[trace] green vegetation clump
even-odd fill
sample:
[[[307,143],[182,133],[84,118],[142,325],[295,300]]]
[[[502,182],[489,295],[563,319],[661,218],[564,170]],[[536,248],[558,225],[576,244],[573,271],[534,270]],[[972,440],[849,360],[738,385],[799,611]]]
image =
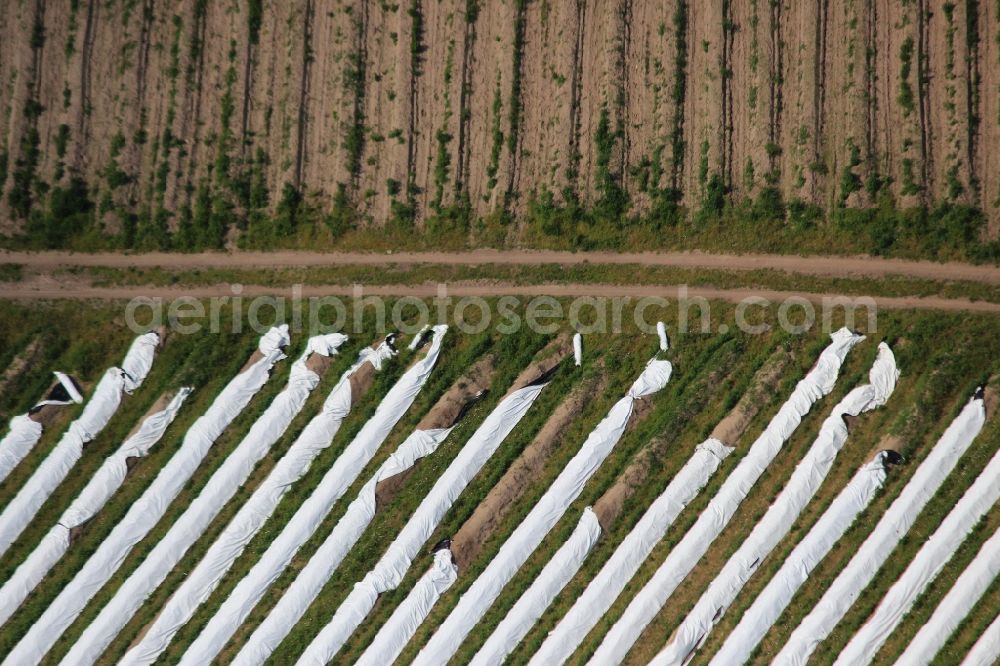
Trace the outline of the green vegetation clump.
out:
[[[914,95],[910,80],[914,43],[912,37],[907,37],[904,41],[900,48],[900,57],[901,61],[900,70],[900,90],[897,100],[903,110],[904,117],[908,117],[914,110]]]
[[[27,226],[27,232],[33,238],[40,248],[49,249],[61,248],[65,239],[88,231],[93,206],[89,198],[85,181],[73,176],[65,187],[58,185],[54,186],[48,194],[48,206],[44,212],[33,211]]]
[[[844,166],[841,176],[839,205],[842,207],[846,205],[848,197],[852,194],[862,189],[862,182],[860,177],[855,173],[854,169],[861,165],[861,159],[860,150],[851,137],[847,139],[847,146],[849,153],[848,163]]]
[[[344,73],[345,83],[354,96],[354,116],[351,123],[347,129],[344,144],[346,154],[347,168],[352,177],[356,178],[360,172],[362,158],[364,147],[365,129],[363,108],[365,89],[365,61],[359,52],[354,52],[349,58],[349,63]]]
[[[19,154],[15,161],[13,175],[13,185],[8,194],[8,202],[14,215],[19,218],[26,218],[34,205],[38,190],[43,189],[36,175],[39,162],[41,158],[40,137],[37,127],[37,119],[44,110],[43,106],[33,99],[29,99],[25,104],[24,113],[29,122],[29,126],[22,136]],[[6,173],[6,159],[3,169]]]
[[[596,147],[597,185],[599,197],[595,207],[595,212],[603,217],[620,218],[628,208],[628,197],[621,185],[620,174],[613,172],[611,168],[611,160],[616,141],[621,138],[621,129],[611,132],[608,109],[604,107],[601,111],[595,138]]]
[[[263,19],[263,0],[249,0],[247,11],[247,21],[249,42],[252,46],[256,46],[259,42],[259,37]]]
[[[514,29],[514,41],[512,49],[512,59],[513,57],[511,80],[510,103],[508,114],[509,133],[507,137],[508,149],[512,155],[516,153],[517,147],[519,127],[523,105],[522,98],[522,81],[523,77],[522,64],[525,39],[527,0],[515,0],[516,15]]]
[[[504,140],[504,135],[501,126],[501,119],[502,103],[499,72],[498,73],[491,110],[492,125],[491,132],[492,141],[489,162],[486,170],[487,180],[487,191],[492,191],[496,185],[500,158]]]
[[[958,203],[943,203],[931,208],[903,208],[886,192],[880,189],[871,208],[836,207],[832,212],[799,199],[785,200],[776,187],[762,187],[752,200],[734,201],[728,196],[718,173],[709,175],[705,194],[693,218],[677,194],[665,189],[643,213],[630,212],[628,198],[609,166],[601,198],[590,207],[573,198],[561,200],[548,188],[541,188],[527,201],[518,226],[513,216],[501,210],[483,217],[475,215],[467,196],[424,217],[422,231],[414,232],[417,212],[400,182],[388,178],[386,188],[393,200],[390,221],[381,228],[370,228],[359,215],[345,187],[340,187],[325,207],[288,184],[272,203],[263,179],[267,156],[258,150],[249,184],[247,210],[232,205],[205,179],[194,188],[191,206],[180,209],[174,230],[165,229],[158,247],[179,251],[198,251],[223,247],[229,231],[244,215],[249,223],[236,238],[242,247],[257,249],[291,248],[362,250],[446,249],[459,250],[470,247],[518,245],[548,249],[632,251],[641,249],[730,251],[813,254],[855,254],[1000,262],[1000,242],[983,242],[986,220],[981,210]],[[83,181],[77,178],[46,190],[44,205],[31,209],[22,234],[0,238],[0,245],[13,249],[71,249],[86,251],[148,246],[142,236],[155,230],[144,225],[129,228],[132,236],[107,234],[100,221],[102,210],[114,210],[113,204],[101,203]],[[609,126],[603,135],[606,150],[615,140]]]

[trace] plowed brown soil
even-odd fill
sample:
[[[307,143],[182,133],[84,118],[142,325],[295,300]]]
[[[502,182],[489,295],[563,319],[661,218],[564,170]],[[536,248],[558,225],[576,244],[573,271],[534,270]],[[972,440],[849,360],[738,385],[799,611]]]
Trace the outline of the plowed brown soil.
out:
[[[739,199],[751,197],[764,186],[777,186],[787,201],[800,200],[828,208],[843,197],[850,206],[870,204],[865,187],[843,192],[845,170],[866,182],[874,176],[902,203],[958,201],[984,208],[993,238],[1000,232],[996,139],[1000,138],[996,3],[749,0],[615,0],[599,3],[568,0],[367,2],[363,0],[240,3],[136,0],[119,7],[97,0],[68,3],[25,0],[0,7],[0,146],[8,160],[0,207],[3,228],[18,227],[9,202],[15,168],[30,154],[37,130],[39,157],[30,176],[51,186],[82,176],[95,196],[136,214],[162,208],[174,227],[202,184],[243,208],[230,182],[258,178],[273,211],[289,183],[327,211],[341,187],[364,225],[384,225],[398,203],[412,204],[417,223],[439,207],[467,200],[474,213],[524,212],[531,197],[543,189],[590,204],[600,197],[607,176],[630,194],[636,211],[645,207],[654,188],[677,185],[685,203],[697,208],[711,178],[718,177]],[[902,44],[914,40],[909,72],[912,100],[902,93]],[[917,193],[905,185],[903,159],[916,178]],[[114,162],[127,178],[117,183],[106,175]],[[111,230],[120,223],[110,211],[102,219]],[[607,145],[597,145],[605,115]]]

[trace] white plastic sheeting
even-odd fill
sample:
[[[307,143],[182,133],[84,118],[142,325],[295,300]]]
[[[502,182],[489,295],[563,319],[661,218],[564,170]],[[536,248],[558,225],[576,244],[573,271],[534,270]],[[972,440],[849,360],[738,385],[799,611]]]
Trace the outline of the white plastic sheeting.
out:
[[[586,507],[574,531],[545,566],[531,585],[513,606],[471,661],[474,666],[486,666],[502,663],[526,635],[559,593],[578,571],[601,535],[601,526],[591,507]]]
[[[43,430],[42,424],[33,420],[26,413],[12,418],[10,424],[8,432],[0,442],[0,481],[3,481],[37,443],[41,437]]]
[[[378,595],[399,585],[417,554],[462,491],[526,413],[546,384],[540,383],[517,390],[504,398],[474,433],[438,480],[376,565],[355,587],[323,631],[334,653],[364,619],[374,605]],[[286,593],[238,654],[234,664],[261,664],[270,655],[301,615],[291,616],[299,602]]]
[[[334,529],[282,596],[277,615],[285,633],[299,620],[361,536],[376,514],[376,487],[379,482],[410,469],[417,460],[433,452],[447,438],[451,428],[413,432],[387,460],[363,487]],[[192,661],[203,658],[190,651],[184,660]]]
[[[717,439],[710,438],[697,447],[695,453],[671,481],[661,495],[656,499],[562,619],[548,636],[530,663],[539,666],[562,664],[567,661],[590,631],[611,606],[688,503],[696,497],[732,450]]]
[[[574,361],[576,366],[579,367],[582,365],[583,355],[583,350],[582,335],[579,333],[575,333],[573,337]]]
[[[135,433],[128,438],[112,455],[107,458],[85,487],[61,516],[58,526],[69,529],[81,526],[93,517],[122,485],[128,472],[128,460],[146,457],[160,440],[193,390],[189,387],[182,387],[173,397],[163,409],[146,418]]]
[[[313,492],[303,503],[245,577],[241,580],[185,654],[184,663],[207,664],[222,648],[270,586],[288,565],[300,547],[311,537],[339,499],[355,480],[411,405],[428,379],[437,361],[447,326],[435,326],[432,344],[426,355],[405,372],[387,393],[373,414],[338,458]],[[342,399],[347,401],[342,407],[350,410],[350,391],[340,394]]]
[[[889,636],[926,588],[937,576],[980,520],[1000,498],[1000,452],[999,450],[934,533],[924,544],[900,577],[893,585],[868,620],[858,631],[841,653],[835,663],[839,666],[857,666],[869,663]]]
[[[594,664],[617,664],[621,662],[644,629],[660,610],[677,587],[701,558],[732,518],[740,504],[815,402],[832,391],[847,353],[865,338],[844,328],[831,335],[832,342],[821,354],[816,364],[801,381],[727,479],[693,526],[671,552],[652,578],[638,593],[606,636],[590,661]]]
[[[286,329],[274,328],[261,338],[258,348],[262,355],[260,359],[229,382],[202,416],[198,418],[187,432],[180,448],[160,471],[153,482],[133,505],[72,580],[60,593],[3,662],[5,666],[19,666],[40,661],[56,640],[83,610],[87,603],[115,573],[131,550],[161,519],[169,505],[188,481],[214,442],[245,407],[266,382],[274,364],[284,357],[280,348],[288,343]]]
[[[62,515],[58,522],[45,536],[34,550],[0,589],[0,624],[5,623],[27,596],[69,549],[72,530],[83,525],[93,517],[122,485],[128,471],[127,461],[131,458],[145,457],[154,445],[160,440],[167,428],[173,421],[181,406],[191,392],[191,388],[182,388],[164,409],[146,418],[137,432],[126,440],[118,450],[109,457],[86,486]]]
[[[425,335],[430,329],[430,325],[426,325],[415,335],[414,335],[408,347],[409,350],[412,351],[416,350],[418,346],[422,343]]]
[[[416,584],[406,598],[395,610],[357,662],[355,666],[384,666],[394,662],[443,593],[457,580],[458,571],[453,562],[450,550],[443,549],[436,552],[433,565]]]
[[[292,365],[287,385],[270,403],[242,440],[209,479],[202,490],[134,572],[129,576],[73,646],[62,663],[77,666],[94,663],[103,651],[205,530],[240,487],[244,484],[256,465],[280,438],[304,405],[310,393],[319,383],[320,377],[307,367],[306,360],[314,352],[328,354],[347,338],[339,334],[331,334],[332,338],[310,339],[305,353]]]
[[[569,461],[549,488],[518,526],[476,580],[462,596],[453,610],[417,656],[414,663],[422,666],[446,662],[453,656],[467,635],[480,620],[506,585],[582,491],[585,485],[620,439],[633,412],[635,401],[661,390],[669,380],[673,368],[668,361],[652,359],[624,397],[613,406],[606,417],[596,426],[575,456]],[[319,637],[308,650],[317,645]]]
[[[941,601],[928,621],[918,632],[896,663],[900,665],[913,666],[929,664],[969,613],[1000,573],[1000,530],[997,530],[991,538],[985,542],[977,555],[955,582],[953,586]]]
[[[79,418],[72,423],[57,445],[0,515],[0,554],[1,556],[18,537],[44,503],[65,478],[81,457],[85,445],[94,439],[107,424],[120,406],[123,393],[130,393],[141,386],[152,364],[159,337],[154,333],[147,333],[135,339],[126,355],[121,368],[109,368],[98,384]]]
[[[136,337],[122,362],[121,369],[124,374],[125,392],[130,393],[141,386],[151,369],[155,358],[155,353],[160,341],[159,335],[153,332]]]
[[[656,328],[659,341],[659,347],[661,351],[667,351],[669,347],[669,342],[666,330],[665,322],[659,321],[661,322],[657,322]]]
[[[43,428],[42,424],[31,419],[29,414],[19,415],[11,419],[9,432],[0,442],[0,483],[4,480],[38,442],[42,434]],[[56,377],[67,393],[69,400],[56,400],[46,399],[36,404],[35,409],[48,405],[66,405],[74,403],[80,404],[84,400],[69,377],[62,372],[54,372]]]
[[[329,446],[337,429],[350,409],[351,395],[350,376],[367,361],[377,368],[392,355],[392,347],[384,343],[374,350],[365,348],[357,361],[340,379],[328,398],[321,413],[314,417],[272,471],[240,509],[178,589],[172,595],[137,645],[126,654],[120,664],[152,664],[179,629],[192,617],[199,605],[207,599],[228,570],[271,515],[291,485],[304,475],[317,455]]]
[[[122,391],[130,393],[141,387],[152,367],[155,357],[156,350],[160,343],[160,339],[157,333],[149,332],[135,338],[127,351],[120,368],[109,368],[116,371],[122,378]],[[66,388],[75,401],[81,397],[71,379],[58,371],[55,375]],[[94,426],[95,430],[86,430],[90,434],[95,436],[102,427],[95,425],[101,422],[99,415],[93,414],[90,420],[85,420],[82,415],[78,421],[82,421],[84,426]],[[98,392],[96,388],[91,403],[99,398]],[[113,399],[115,395],[108,395]],[[121,398],[120,393],[117,398]]]
[[[969,401],[958,416],[949,426],[896,499],[882,517],[871,533],[810,613],[804,618],[775,659],[775,663],[784,666],[804,666],[816,646],[826,638],[871,581],[899,542],[908,531],[921,511],[956,465],[983,427],[986,417],[981,391]]]
[[[960,666],[994,666],[1000,658],[1000,614],[997,617],[973,646]]]
[[[885,343],[880,343],[876,360],[868,375],[870,383],[855,388],[846,395],[822,424],[818,435],[804,458],[799,462],[781,493],[725,565],[675,632],[673,640],[649,663],[658,666],[679,666],[687,662],[700,646],[762,562],[786,535],[825,479],[849,434],[845,416],[856,416],[882,406],[894,391],[898,374],[893,354]]]
[[[47,399],[37,403],[36,407],[53,404],[56,405],[62,405],[71,403],[82,404],[84,399],[73,379],[63,372],[55,371],[54,373],[59,383],[67,393],[70,401]]]
[[[886,467],[889,454],[881,451],[873,460],[861,468],[783,563],[781,567],[743,616],[711,663],[718,666],[730,666],[745,663],[757,645],[784,610],[815,567],[828,553],[883,486],[887,475]]]
[[[377,483],[409,469],[420,458],[432,453],[446,438],[451,429],[440,429],[428,431],[414,431],[383,464],[373,477],[365,484],[358,496],[351,504],[331,534],[285,593],[285,597],[299,601],[294,614],[301,615],[329,579],[333,572],[360,537],[375,515],[376,487]],[[152,663],[162,649],[154,651],[147,648],[147,653],[140,657],[127,655],[121,664]],[[149,645],[145,638],[136,651]],[[158,620],[154,628],[161,624]]]

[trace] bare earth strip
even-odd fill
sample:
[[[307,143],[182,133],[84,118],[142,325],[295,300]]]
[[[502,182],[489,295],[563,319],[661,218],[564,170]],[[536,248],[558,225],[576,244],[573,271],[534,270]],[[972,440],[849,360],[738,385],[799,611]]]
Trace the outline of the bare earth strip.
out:
[[[0,299],[28,300],[73,299],[125,300],[140,297],[170,299],[181,297],[208,298],[234,295],[232,286],[228,284],[188,287],[148,287],[144,286],[94,287],[73,283],[47,282],[0,283]],[[651,285],[565,284],[516,285],[500,282],[452,282],[447,284],[447,295],[455,297],[477,296],[486,298],[506,295],[528,297],[534,296],[628,298],[662,297],[672,302],[678,297],[678,287]],[[351,297],[361,295],[428,298],[439,296],[439,285],[429,283],[416,285],[382,285],[364,286],[360,295],[355,286],[335,285],[306,285],[287,290],[288,295],[305,298],[331,296]],[[881,308],[894,309],[919,309],[989,313],[1000,313],[1000,303],[936,297],[870,297],[847,296],[843,298],[856,303],[870,302]],[[713,299],[736,303],[749,299],[764,299],[774,304],[793,297],[816,302],[841,297],[835,294],[759,289],[724,289],[688,286],[685,297]],[[241,296],[278,295],[286,290],[262,285],[242,285]]]
[[[834,277],[877,277],[896,275],[937,280],[960,280],[1000,285],[1000,267],[957,263],[941,263],[867,257],[812,257],[777,255],[729,255],[692,252],[662,253],[637,253],[476,250],[460,253],[412,252],[388,254],[360,253],[319,253],[288,251],[261,253],[244,252],[228,253],[174,254],[169,253],[125,254],[108,253],[80,254],[61,252],[0,252],[0,263],[14,263],[37,269],[71,266],[124,268],[133,267],[158,267],[179,269],[210,268],[264,268],[351,265],[430,264],[443,265],[562,265],[601,264],[674,267],[748,271],[762,269],[779,270],[794,274]],[[592,293],[596,286],[578,288],[583,292]]]

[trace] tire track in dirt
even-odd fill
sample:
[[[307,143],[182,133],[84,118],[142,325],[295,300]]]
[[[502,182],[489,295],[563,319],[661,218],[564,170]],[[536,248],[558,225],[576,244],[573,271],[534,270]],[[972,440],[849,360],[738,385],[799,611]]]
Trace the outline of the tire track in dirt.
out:
[[[864,72],[865,110],[864,120],[865,138],[865,152],[869,173],[879,174],[878,156],[876,134],[878,109],[877,72],[877,52],[879,44],[877,31],[879,23],[878,18],[878,6],[876,0],[864,0],[864,37],[863,44],[865,68]]]
[[[866,186],[875,183],[869,179],[874,175],[870,145],[869,120],[872,104],[872,91],[870,85],[871,55],[875,46],[868,43],[866,30],[868,10],[868,0],[848,0],[826,7],[828,15],[824,22],[829,32],[824,39],[825,51],[822,57],[830,60],[821,70],[826,73],[818,79],[817,88],[823,100],[814,147],[832,154],[833,158],[828,167],[828,177],[824,178],[823,202],[828,206],[844,202],[849,206],[868,205],[872,199]],[[843,141],[829,146],[826,137],[844,137]],[[844,185],[849,174],[852,187],[845,191]],[[819,162],[819,152],[813,159],[814,163]]]
[[[516,9],[512,3],[491,3],[487,8],[485,4],[476,21],[476,51],[470,55],[470,94],[468,98],[469,126],[466,166],[466,186],[473,209],[481,213],[487,213],[499,207],[502,202],[501,180],[505,181],[506,164],[508,164],[507,141],[510,99],[506,93],[510,88],[512,59],[511,50]]]
[[[136,195],[151,228],[169,227],[169,213],[166,204],[166,194],[170,177],[170,161],[176,145],[173,125],[176,119],[176,99],[178,90],[180,27],[175,22],[175,8],[172,4],[148,0],[143,9],[144,20],[148,22],[143,71],[143,92],[132,109],[139,114],[135,137],[143,138],[136,145],[130,168],[135,172]]]
[[[578,189],[577,174],[579,167],[578,153],[580,105],[580,59],[584,41],[581,29],[585,7],[576,0],[556,0],[551,2],[529,2],[526,7],[524,50],[521,59],[523,70],[523,96],[528,100],[546,100],[543,104],[528,104],[523,108],[520,144],[529,147],[519,157],[519,181],[524,184],[524,194],[516,204],[516,209],[521,212],[526,211],[529,198],[551,195],[554,201],[560,203],[577,195]]]
[[[364,68],[364,110],[365,126],[360,128],[363,144],[360,154],[359,192],[372,191],[374,196],[360,198],[357,205],[378,227],[392,217],[393,201],[406,202],[406,189],[410,176],[406,171],[410,146],[415,139],[410,131],[410,108],[412,19],[408,11],[409,4],[388,5],[369,2],[367,19],[366,40],[367,57]],[[385,137],[383,142],[373,141],[376,136]]]
[[[447,208],[455,201],[454,174],[458,160],[456,136],[460,133],[458,111],[461,101],[461,64],[463,60],[464,36],[464,0],[444,0],[421,4],[423,35],[418,52],[421,64],[417,79],[417,90],[414,102],[414,125],[417,129],[414,144],[413,172],[418,221]],[[424,66],[435,62],[438,66]]]
[[[235,204],[235,196],[230,185],[241,163],[238,157],[242,151],[236,146],[245,139],[240,134],[240,92],[243,86],[240,79],[245,71],[245,50],[239,46],[248,39],[249,20],[244,12],[234,12],[232,6],[217,0],[193,0],[190,17],[184,20],[185,25],[191,25],[186,45],[187,55],[184,70],[187,118],[177,126],[178,139],[183,143],[178,151],[177,196],[193,207],[197,220],[191,224],[195,234],[202,232],[200,221],[209,217],[209,223],[203,232],[206,240],[213,244],[224,239],[216,233],[222,232],[226,224],[224,208]],[[294,167],[294,134],[287,160]],[[271,201],[276,205],[281,198],[274,194]],[[293,119],[298,106],[291,105]],[[210,215],[203,211],[210,208],[214,212]]]
[[[687,3],[689,34],[688,45],[689,79],[691,83],[686,94],[685,153],[684,204],[692,210],[699,210],[713,180],[722,177],[725,116],[722,104],[724,81],[722,49],[724,36],[721,0],[710,2],[691,2]]]
[[[684,135],[686,128],[685,102],[690,85],[689,80],[688,35],[688,0],[677,0],[674,17],[674,62],[671,101],[673,108],[671,147],[671,165],[670,188],[676,192],[680,191],[685,164],[684,159]]]
[[[994,148],[1000,144],[1000,9],[995,2],[980,1],[980,27],[982,32],[979,55],[982,59],[980,95],[981,101],[978,146],[979,163],[978,170],[981,182],[981,203],[987,215],[987,238],[1000,238],[1000,152]]]
[[[523,82],[524,72],[523,58],[525,43],[527,7],[529,0],[516,0],[516,11],[514,27],[514,38],[512,50],[513,58],[511,77],[508,148],[510,163],[507,172],[507,182],[503,203],[504,209],[508,207],[519,186],[520,166],[524,133],[522,125],[524,112]]]
[[[620,168],[623,151],[624,126],[627,121],[625,92],[622,86],[622,65],[625,29],[625,0],[606,3],[587,3],[583,24],[579,104],[580,108],[578,197],[581,202],[594,205],[612,190],[622,188],[625,175]]]
[[[100,0],[88,0],[87,9],[80,56],[79,92],[77,105],[79,110],[75,115],[77,120],[75,132],[74,147],[74,163],[77,169],[83,170],[85,163],[85,151],[89,143],[89,110],[92,104],[91,95],[91,71],[96,29]]]
[[[165,211],[176,206],[180,164],[181,140],[182,133],[178,124],[184,113],[184,103],[186,92],[181,74],[182,66],[185,61],[181,46],[185,32],[182,14],[170,12],[170,35],[167,41],[169,48],[164,66],[169,81],[167,85],[167,98],[162,104],[163,111],[162,124],[158,122],[155,129],[155,135],[160,137],[163,154],[157,169],[158,191],[156,195],[158,209]]]
[[[819,179],[823,170],[829,170],[830,165],[825,157],[819,164],[815,159],[817,149],[816,136],[819,120],[816,113],[818,93],[816,60],[818,52],[817,33],[820,21],[817,13],[819,0],[811,0],[807,2],[789,3],[782,7],[780,37],[787,45],[786,77],[782,81],[784,103],[780,139],[772,149],[772,153],[780,152],[780,186],[787,198],[799,198],[807,203],[818,204]]]
[[[252,96],[256,50],[259,43],[261,25],[254,26],[249,23],[254,19],[248,16],[248,29],[244,52],[243,88],[242,97],[240,135],[240,154],[245,159],[248,150],[252,143],[249,138],[250,118],[251,108],[253,101]],[[261,16],[256,19],[262,21],[263,7],[260,8]]]
[[[784,91],[784,58],[785,42],[782,35],[782,2],[771,1],[769,6],[770,50],[769,73],[769,91],[770,95],[769,116],[769,128],[768,145],[778,145],[782,132],[783,99]],[[777,174],[782,166],[778,154],[768,150],[769,174]]]
[[[462,13],[464,30],[461,62],[460,83],[457,159],[454,177],[454,185],[457,199],[466,194],[469,177],[470,146],[469,137],[471,122],[470,96],[473,91],[473,56],[476,45],[476,25],[480,10],[477,0],[466,0],[465,9]]]
[[[188,64],[185,90],[187,99],[181,127],[191,132],[188,142],[189,147],[186,159],[179,154],[178,161],[179,171],[184,174],[185,185],[177,195],[184,197],[185,205],[192,206],[192,197],[194,192],[199,149],[201,142],[201,126],[202,100],[205,59],[205,40],[207,28],[206,14],[207,10],[207,0],[195,0],[193,11],[193,26],[190,50],[195,57],[193,62]]]
[[[144,0],[142,7],[142,14],[140,25],[138,50],[139,56],[136,66],[136,82],[135,101],[137,108],[142,109],[145,101],[147,82],[146,77],[148,64],[151,39],[152,23],[154,19],[155,0]]]
[[[302,65],[298,101],[297,143],[293,183],[296,189],[301,191],[303,168],[306,159],[307,145],[305,139],[309,119],[308,106],[311,76],[311,66],[313,61],[312,46],[312,26],[314,18],[314,0],[306,0],[303,15],[302,44]]]
[[[964,4],[946,2],[940,5],[932,5],[928,21],[930,56],[929,60],[930,136],[933,156],[931,160],[934,186],[931,190],[932,200],[943,200],[961,204],[969,202],[969,179],[964,138],[959,126],[968,121],[968,111],[965,98],[964,65],[966,46],[964,26],[965,22]]]
[[[16,59],[12,76],[14,89],[11,103],[13,111],[8,129],[8,162],[7,166],[9,187],[0,188],[0,206],[9,205],[13,217],[26,218],[21,209],[35,203],[36,187],[34,181],[41,166],[41,156],[37,154],[43,147],[40,140],[39,118],[45,110],[39,99],[44,39],[45,0],[35,0],[31,4],[19,3],[20,40],[15,44]],[[32,152],[36,153],[33,165],[28,163]],[[3,78],[8,76],[8,69],[4,67]]]
[[[185,287],[138,286],[134,287],[92,287],[83,285],[79,280],[61,284],[46,280],[36,284],[30,282],[0,283],[0,299],[24,301],[41,300],[99,300],[122,301],[140,298],[162,299],[232,297],[233,291],[231,284]],[[492,298],[503,296],[523,297],[548,296],[559,298],[591,297],[636,299],[649,297],[664,298],[671,302],[678,298],[677,288],[663,285],[557,284],[522,285],[499,282],[479,283],[458,281],[446,285],[449,297],[469,297]],[[684,295],[688,298],[702,298],[738,304],[750,300],[757,306],[761,297],[773,305],[791,299],[803,299],[815,304],[823,303],[826,298],[841,298],[842,294],[750,288],[727,289],[688,286]],[[986,314],[1000,314],[1000,303],[938,297],[891,297],[854,295],[846,297],[853,301],[870,298],[874,308],[932,310]],[[298,298],[335,296],[349,298],[359,296],[357,285],[305,285],[296,291],[268,286],[243,284],[240,294],[245,297],[281,294],[285,292]],[[440,296],[438,284],[417,285],[368,285],[361,290],[364,296],[432,298]],[[861,303],[863,317],[867,305]]]
[[[727,190],[733,190],[733,142],[734,128],[733,81],[734,75],[733,66],[733,47],[735,34],[738,29],[734,19],[733,8],[733,0],[722,0],[722,37],[720,75],[722,85],[721,92],[722,97],[721,102],[722,119],[720,152],[721,170],[722,178]]]
[[[816,52],[812,61],[814,70],[813,77],[813,104],[812,163],[819,162],[823,157],[826,124],[828,49],[827,42],[829,34],[828,22],[829,6],[828,0],[816,0],[815,41]],[[812,197],[814,201],[822,201],[820,190],[822,186],[817,182],[821,178],[812,178]]]
[[[9,145],[9,124],[14,116],[13,111],[13,95],[16,82],[16,72],[8,79],[0,80],[0,150],[8,151]],[[18,8],[10,3],[2,3],[0,7],[0,30],[9,31],[17,22]],[[0,40],[0,61],[7,62],[16,62],[16,50],[13,39]],[[4,191],[4,187],[9,174],[0,177],[0,196]]]
[[[922,107],[920,72],[919,27],[916,4],[903,5],[889,0],[878,0],[870,20],[880,19],[876,27],[877,61],[879,70],[876,94],[878,99],[880,119],[875,139],[877,143],[875,150],[882,156],[881,173],[892,180],[892,190],[902,206],[919,206],[924,196],[924,177],[922,171],[922,157],[923,135],[921,123]]]
[[[408,107],[408,132],[406,170],[407,177],[406,182],[407,191],[406,195],[408,199],[412,196],[412,192],[414,188],[414,167],[416,158],[418,109],[420,102],[417,80],[421,74],[424,30],[422,22],[421,5],[421,0],[412,0],[409,12],[412,24],[411,31],[410,57],[408,81],[409,92]]]
[[[934,185],[933,172],[933,161],[934,153],[932,148],[931,105],[929,86],[929,33],[928,0],[917,0],[918,47],[917,51],[918,71],[918,85],[920,104],[920,140],[923,201],[925,205],[931,198]]]
[[[972,200],[974,204],[981,201],[980,179],[978,171],[979,125],[982,121],[981,114],[981,80],[980,63],[981,59],[980,44],[982,39],[979,6],[980,0],[974,0],[965,2],[967,55],[965,61],[966,103],[968,107],[968,116],[966,124],[966,155],[969,178],[969,186],[972,191]]]
[[[835,277],[880,277],[894,275],[942,281],[958,280],[1000,285],[1000,267],[949,262],[916,261],[865,256],[839,257],[750,254],[734,255],[697,252],[639,253],[474,250],[461,253],[435,252],[401,252],[392,254],[284,251],[274,252],[190,253],[114,253],[24,252],[0,251],[0,263],[19,264],[33,270],[48,270],[66,266],[126,268],[160,267],[178,269],[217,268],[275,268],[348,265],[386,266],[419,264],[456,266],[461,265],[613,265],[666,266],[734,271],[775,270],[795,274]]]
[[[348,128],[348,132],[360,130],[361,140],[361,145],[357,150],[356,156],[352,155],[349,170],[352,189],[355,195],[360,189],[360,161],[363,150],[365,118],[365,102],[367,89],[366,72],[369,55],[368,51],[369,7],[367,2],[360,2],[360,9],[361,16],[357,23],[356,40],[356,50],[354,75],[359,79],[354,96],[353,113],[353,128]]]
[[[583,53],[585,46],[586,20],[586,3],[580,0],[576,0],[575,40],[571,58],[571,68],[572,72],[570,98],[570,108],[568,157],[569,163],[567,178],[567,186],[574,195],[579,197],[580,189],[581,137],[581,110],[582,106],[581,97],[583,82]]]
[[[768,47],[769,23],[768,6],[772,4],[767,0],[749,0],[732,4],[730,19],[736,28],[731,38],[731,52],[742,55],[732,59],[730,88],[731,124],[730,187],[742,197],[753,197],[758,189],[769,182],[768,175],[771,168],[766,146],[771,142],[771,117],[767,75],[771,68],[772,55]]]
[[[339,11],[324,11],[323,4],[314,4],[310,43],[310,57],[308,91],[304,132],[306,148],[302,179],[306,191],[316,188],[331,194],[335,206],[344,206],[345,199],[340,199],[341,189],[348,203],[359,203],[361,162],[368,140],[368,120],[366,116],[365,100],[369,92],[366,75],[369,56],[369,39],[375,39],[369,32],[370,13],[379,10],[370,3],[352,0]],[[322,201],[320,207],[327,210],[328,201]]]
[[[42,82],[42,68],[44,53],[44,21],[46,4],[45,0],[34,0],[34,14],[30,47],[31,51],[31,68],[29,74],[29,81],[28,88],[31,99],[38,104]],[[37,116],[35,116],[32,124],[37,127]]]
[[[658,197],[665,195],[667,190],[676,187],[676,176],[684,155],[674,156],[677,121],[683,122],[683,103],[676,103],[677,94],[683,101],[685,78],[682,69],[679,91],[675,83],[678,65],[683,67],[686,51],[678,55],[677,32],[678,8],[683,6],[682,0],[671,0],[662,6],[634,0],[629,0],[627,8],[628,32],[622,79],[627,79],[625,108],[620,110],[624,131],[621,163],[618,170],[636,213],[649,212]]]
[[[147,131],[148,118],[147,101],[147,78],[153,23],[155,16],[155,0],[143,0],[140,11],[138,41],[136,49],[138,56],[135,64],[134,99],[125,129],[126,133],[133,137],[140,136]],[[151,184],[149,178],[152,174],[152,169],[143,168],[145,141],[130,141],[126,147],[121,161],[126,164],[124,168],[127,173],[134,174],[127,186],[126,197],[128,201],[141,201],[148,203],[141,193]]]
[[[618,173],[622,175],[621,179],[623,188],[627,193],[630,189],[629,181],[625,176],[630,163],[631,143],[631,127],[628,121],[628,110],[631,106],[631,95],[632,87],[631,83],[629,63],[632,52],[632,40],[633,4],[632,0],[622,0],[620,35],[621,44],[618,50],[618,60],[616,64],[618,73],[617,109],[616,113],[621,130],[621,148],[618,163]]]
[[[82,3],[78,3],[75,11],[66,12],[63,3],[45,2],[44,31],[45,43],[41,81],[38,90],[38,99],[44,110],[39,125],[40,147],[41,151],[38,174],[41,180],[52,185],[64,184],[68,174],[73,171],[71,139],[74,119],[69,110],[69,103],[73,94],[71,79],[75,78],[76,68],[74,58],[77,46],[76,38],[82,18]],[[4,56],[0,52],[0,62],[4,62]],[[52,48],[56,44],[61,48]],[[66,124],[65,130],[60,128]]]
[[[284,7],[274,7],[264,3],[261,8],[262,17],[249,78],[245,78],[243,83],[252,99],[246,106],[247,116],[245,138],[253,144],[255,160],[259,155],[262,159],[259,168],[269,185],[287,179],[281,164],[287,159],[284,142],[285,111],[290,78],[281,71],[289,73],[293,56],[290,49],[280,49],[285,39],[284,28],[295,24],[291,14],[286,15],[281,11]]]

